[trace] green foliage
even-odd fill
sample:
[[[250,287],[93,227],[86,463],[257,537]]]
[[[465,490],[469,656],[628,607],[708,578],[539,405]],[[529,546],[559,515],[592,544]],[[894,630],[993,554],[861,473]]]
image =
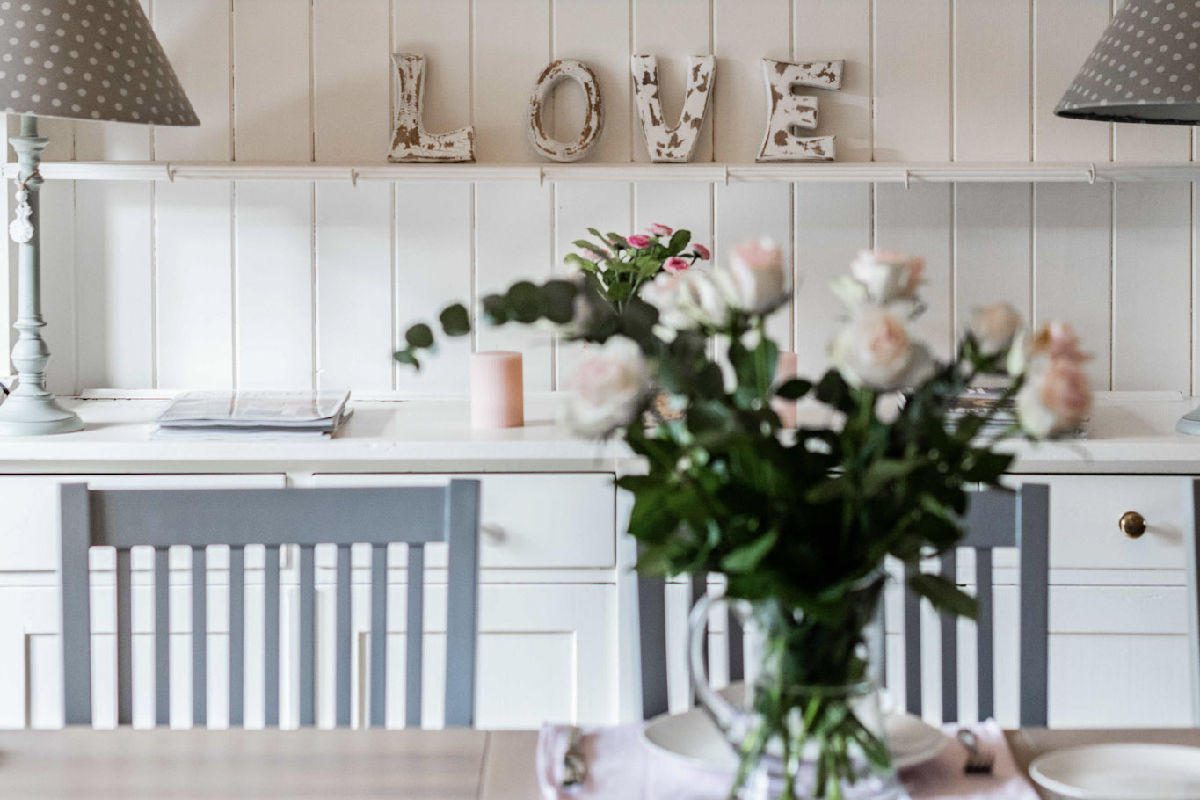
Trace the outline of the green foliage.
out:
[[[632,247],[628,238],[615,233],[605,234],[594,228],[588,228],[591,239],[576,239],[572,244],[579,252],[568,253],[564,258],[564,263],[595,279],[599,292],[618,310],[623,309],[626,303],[638,295],[639,288],[661,272],[667,259],[673,257],[682,257],[692,265],[708,256],[697,249],[687,250],[691,240],[691,232],[686,230],[674,231],[664,243],[662,235],[646,234],[651,244],[642,248]]]

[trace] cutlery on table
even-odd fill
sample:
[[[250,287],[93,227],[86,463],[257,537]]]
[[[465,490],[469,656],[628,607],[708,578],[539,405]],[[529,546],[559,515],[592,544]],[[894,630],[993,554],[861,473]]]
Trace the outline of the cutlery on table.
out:
[[[580,727],[572,726],[569,730],[568,746],[564,752],[560,784],[565,789],[571,789],[579,787],[586,781],[588,774],[587,762],[582,747],[582,735]]]
[[[994,762],[994,755],[980,747],[978,737],[969,728],[959,728],[956,733],[957,740],[963,745],[967,752],[967,758],[963,769],[966,774],[991,774]]]

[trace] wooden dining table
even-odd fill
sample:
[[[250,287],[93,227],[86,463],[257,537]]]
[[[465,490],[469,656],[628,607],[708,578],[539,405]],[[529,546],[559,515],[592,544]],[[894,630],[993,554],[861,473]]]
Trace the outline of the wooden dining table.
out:
[[[93,800],[159,798],[329,798],[336,800],[395,798],[414,800],[540,800],[534,767],[537,732],[521,731],[443,730],[136,730],[127,728],[107,731],[73,728],[64,730],[0,732],[0,798]],[[1200,745],[1200,729],[1134,730],[1079,730],[1025,729],[1006,732],[1015,757],[1023,770],[1038,754],[1059,748],[1093,743],[1130,742]]]

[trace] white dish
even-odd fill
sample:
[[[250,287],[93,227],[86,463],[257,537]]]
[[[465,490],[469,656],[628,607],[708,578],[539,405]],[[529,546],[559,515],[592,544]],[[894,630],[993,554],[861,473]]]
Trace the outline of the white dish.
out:
[[[1041,786],[1064,797],[1080,800],[1195,800],[1200,797],[1200,748],[1168,745],[1142,744],[1107,744],[1069,748],[1044,754],[1033,761],[1029,767],[1030,777]]]
[[[737,766],[737,760],[732,750],[706,713],[697,708],[678,715],[662,715],[647,722],[644,728],[644,737],[649,746],[670,758],[684,761],[692,768],[711,770],[734,771]],[[893,765],[897,770],[911,767],[936,757],[946,745],[948,740],[938,729],[913,716],[904,714],[892,714],[885,719],[885,729]]]

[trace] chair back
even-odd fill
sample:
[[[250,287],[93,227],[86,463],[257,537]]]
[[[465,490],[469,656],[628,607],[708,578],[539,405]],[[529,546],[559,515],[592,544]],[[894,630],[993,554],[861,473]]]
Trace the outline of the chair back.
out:
[[[406,726],[421,725],[424,563],[424,545],[438,541],[448,544],[448,576],[445,717],[447,726],[473,726],[476,656],[479,481],[455,480],[443,487],[273,489],[257,490],[91,490],[83,483],[61,487],[61,561],[64,710],[67,725],[92,723],[89,552],[93,546],[116,549],[117,724],[132,723],[131,547],[148,546],[154,549],[155,720],[159,726],[170,723],[169,594],[169,547],[188,546],[192,553],[192,689],[193,725],[207,724],[207,546],[229,547],[229,725],[243,725],[244,689],[244,547],[265,545],[265,725],[279,725],[280,546],[299,545],[300,631],[299,635],[300,725],[316,725],[316,661],[315,546],[336,544],[336,724],[349,727],[351,720],[351,544],[371,544],[369,726],[385,725],[387,658],[387,559],[389,543],[407,544]]]
[[[966,536],[960,547],[975,550],[976,591],[979,607],[977,623],[978,715],[981,720],[994,715],[994,622],[993,551],[998,548],[1017,548],[1019,560],[1019,720],[1022,727],[1047,725],[1048,709],[1049,486],[1027,483],[1014,492],[994,488],[971,493],[965,520]],[[921,599],[905,586],[904,611],[905,694],[907,711],[922,714],[921,655]],[[942,718],[946,723],[958,720],[958,663],[957,618],[947,614],[940,614]],[[940,574],[949,581],[957,581],[957,555],[953,550],[940,558]]]
[[[638,600],[642,709],[644,720],[669,712],[666,621],[667,617],[666,591],[667,584],[663,577],[639,575],[637,584]],[[743,629],[733,613],[728,611],[725,622],[729,681],[738,681],[744,679],[744,654]],[[697,601],[706,593],[708,575],[692,575],[690,585],[692,600]],[[711,646],[706,646],[704,652],[706,668],[712,655]]]

